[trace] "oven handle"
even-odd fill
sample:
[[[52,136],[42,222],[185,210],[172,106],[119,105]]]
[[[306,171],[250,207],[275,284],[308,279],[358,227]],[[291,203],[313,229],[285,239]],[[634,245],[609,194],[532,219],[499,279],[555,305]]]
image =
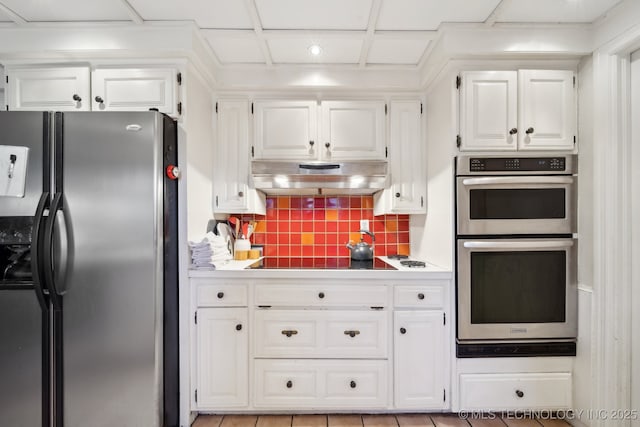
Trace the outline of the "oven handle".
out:
[[[525,177],[490,177],[470,178],[466,178],[462,180],[463,185],[468,186],[499,184],[573,184],[575,180],[571,177],[565,176],[554,177],[544,176],[529,176]]]
[[[495,241],[472,241],[464,242],[463,246],[466,248],[475,249],[538,249],[559,248],[572,247],[574,243],[572,240],[561,241],[529,241],[523,242]]]

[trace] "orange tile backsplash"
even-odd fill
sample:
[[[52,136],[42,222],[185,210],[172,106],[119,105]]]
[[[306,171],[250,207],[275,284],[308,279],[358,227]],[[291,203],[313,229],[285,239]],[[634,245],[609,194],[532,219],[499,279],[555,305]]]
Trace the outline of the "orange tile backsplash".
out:
[[[370,230],[375,234],[374,253],[379,256],[398,254],[409,254],[409,215],[395,215],[373,216],[373,196],[269,196],[266,200],[266,215],[252,215],[242,214],[236,215],[242,222],[257,221],[256,229],[251,238],[253,244],[264,246],[263,255],[270,257],[350,257],[350,251],[345,246],[350,240],[359,241],[360,219],[368,219],[370,223]],[[371,244],[371,237],[364,234],[364,240]]]

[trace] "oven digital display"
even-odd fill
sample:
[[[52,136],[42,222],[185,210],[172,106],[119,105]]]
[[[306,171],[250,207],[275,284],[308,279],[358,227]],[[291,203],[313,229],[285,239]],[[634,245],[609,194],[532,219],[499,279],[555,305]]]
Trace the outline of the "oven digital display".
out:
[[[566,165],[565,158],[560,157],[530,158],[515,158],[496,157],[492,158],[469,158],[469,169],[473,172],[489,172],[512,171],[540,171],[561,172],[566,170]]]
[[[471,324],[502,324],[564,322],[566,318],[566,251],[506,251],[504,252],[476,252],[471,254]]]

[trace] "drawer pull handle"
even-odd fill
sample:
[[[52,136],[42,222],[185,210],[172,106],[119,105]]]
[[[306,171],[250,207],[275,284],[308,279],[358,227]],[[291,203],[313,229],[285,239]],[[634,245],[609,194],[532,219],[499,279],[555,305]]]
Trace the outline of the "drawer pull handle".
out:
[[[288,337],[292,337],[290,336],[298,334],[298,330],[282,330],[281,332],[282,334],[287,336]]]
[[[217,298],[220,299],[222,299],[224,296],[224,292],[218,292],[217,294]]]
[[[424,300],[425,296],[423,293],[418,293],[417,297],[418,297],[419,300]]]
[[[400,333],[402,334],[406,334],[407,331],[406,328],[402,327],[400,329]]]
[[[288,388],[292,388],[293,384],[291,380],[289,380],[288,382],[287,380],[286,387]]]
[[[522,398],[524,396],[524,392],[520,390],[516,390],[515,393],[516,394],[518,398]]]
[[[241,331],[242,329],[242,324],[237,324],[235,328],[237,331]]]
[[[326,296],[325,295],[324,292],[320,292],[318,295],[319,298],[322,299]]]
[[[353,338],[354,337],[360,334],[360,331],[356,330],[345,330],[344,333],[346,335],[348,335]]]
[[[357,385],[355,381],[351,380],[353,381],[350,381],[350,387],[353,389],[355,389]]]

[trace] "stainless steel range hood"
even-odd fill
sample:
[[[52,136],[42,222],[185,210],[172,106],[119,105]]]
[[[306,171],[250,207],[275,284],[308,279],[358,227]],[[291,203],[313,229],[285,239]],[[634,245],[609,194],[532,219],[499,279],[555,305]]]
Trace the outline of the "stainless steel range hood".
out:
[[[273,160],[256,160],[251,162],[251,172],[255,188],[269,194],[372,194],[386,187],[388,179],[388,166],[386,161],[375,160],[367,161],[347,161],[334,163],[326,162],[308,162]]]

